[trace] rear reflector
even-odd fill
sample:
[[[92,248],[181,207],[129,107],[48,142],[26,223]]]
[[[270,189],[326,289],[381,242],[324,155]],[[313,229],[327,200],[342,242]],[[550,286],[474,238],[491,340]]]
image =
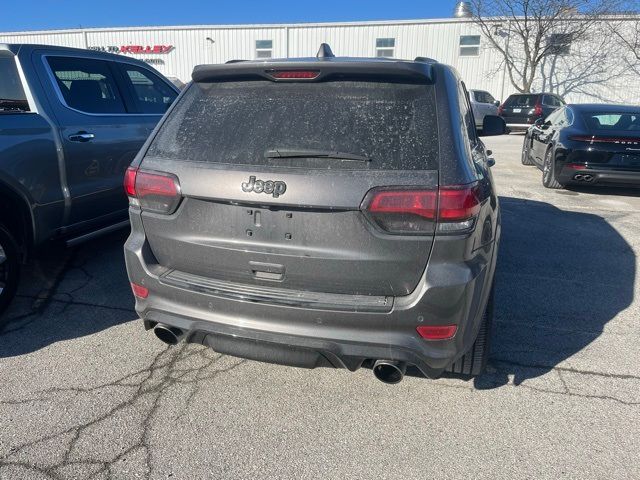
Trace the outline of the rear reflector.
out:
[[[134,296],[138,298],[145,299],[148,297],[149,291],[146,287],[133,283],[131,283],[131,286]]]
[[[274,78],[279,79],[314,79],[318,77],[320,72],[318,71],[308,71],[295,70],[291,71],[272,71],[266,72]]]
[[[175,211],[181,199],[180,186],[177,177],[171,174],[159,172],[149,172],[131,167],[126,171],[124,186],[126,192],[129,197],[131,205],[138,206],[143,210],[152,212],[169,214]]]
[[[416,329],[418,333],[423,339],[430,340],[444,340],[453,338],[455,336],[457,329],[457,325],[442,325],[440,326],[418,326]]]
[[[476,216],[480,210],[480,202],[477,184],[470,185],[451,187],[441,187],[437,189],[415,189],[407,188],[401,189],[391,188],[375,189],[369,192],[363,203],[363,208],[373,222],[386,232],[400,234],[425,234],[435,232],[437,224],[437,230],[442,233],[455,233],[473,228]]]
[[[584,135],[577,135],[575,136],[570,136],[569,139],[574,141],[585,142],[592,144],[597,143],[607,143],[631,145],[640,145],[640,137],[604,137]]]
[[[583,170],[587,169],[587,166],[584,164],[580,164],[568,163],[570,164],[565,164],[564,167],[565,169],[574,170]]]

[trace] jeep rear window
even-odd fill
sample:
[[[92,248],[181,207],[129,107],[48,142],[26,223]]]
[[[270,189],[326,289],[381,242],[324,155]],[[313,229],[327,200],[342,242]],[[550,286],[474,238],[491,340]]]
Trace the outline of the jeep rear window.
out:
[[[177,160],[245,165],[264,165],[311,168],[387,169],[428,170],[437,169],[438,144],[436,111],[433,85],[361,81],[344,81],[279,83],[258,80],[237,82],[194,83],[176,106],[151,145],[147,155]],[[265,152],[276,149],[333,151],[369,157],[369,162],[321,158],[265,158]]]
[[[0,114],[6,113],[29,112],[29,105],[21,82],[13,55],[4,52],[0,52]]]

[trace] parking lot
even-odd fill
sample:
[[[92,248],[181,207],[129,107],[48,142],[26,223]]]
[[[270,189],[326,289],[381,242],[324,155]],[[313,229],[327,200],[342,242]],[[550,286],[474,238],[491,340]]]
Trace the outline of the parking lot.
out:
[[[0,479],[133,478],[225,478],[640,478],[638,447],[640,443],[640,285],[636,254],[640,252],[640,194],[627,190],[547,190],[541,185],[539,169],[520,165],[520,134],[486,139],[497,161],[493,171],[501,198],[503,231],[497,279],[493,351],[488,372],[475,380],[448,378],[432,381],[412,376],[393,387],[377,381],[370,371],[305,370],[258,363],[219,355],[199,345],[165,346],[137,320],[123,262],[122,246],[126,231],[68,250],[55,250],[29,267],[22,280],[20,294],[6,315],[13,319],[0,336]]]

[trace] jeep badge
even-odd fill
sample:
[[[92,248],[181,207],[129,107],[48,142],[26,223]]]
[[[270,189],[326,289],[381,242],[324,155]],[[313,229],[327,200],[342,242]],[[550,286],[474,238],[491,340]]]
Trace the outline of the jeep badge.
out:
[[[276,198],[285,193],[287,187],[285,182],[268,180],[267,181],[259,180],[254,176],[250,176],[248,182],[243,182],[241,186],[244,192],[252,192],[269,194]]]

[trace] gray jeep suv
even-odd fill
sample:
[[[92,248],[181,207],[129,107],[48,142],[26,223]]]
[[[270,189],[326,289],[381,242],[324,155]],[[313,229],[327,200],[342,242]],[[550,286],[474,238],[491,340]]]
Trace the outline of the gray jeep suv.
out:
[[[493,161],[479,139],[465,88],[453,68],[427,60],[405,61],[384,59],[336,58],[324,44],[315,58],[235,62],[194,68],[193,78],[133,162],[126,175],[125,188],[130,199],[131,234],[125,246],[126,263],[139,315],[160,340],[173,345],[182,339],[211,346],[217,352],[255,360],[302,367],[372,368],[378,378],[391,384],[401,380],[409,364],[433,379],[447,369],[467,375],[480,373],[487,361],[492,308],[492,288],[500,230],[499,208],[489,167]],[[485,134],[504,134],[504,121],[490,116],[484,120]]]

